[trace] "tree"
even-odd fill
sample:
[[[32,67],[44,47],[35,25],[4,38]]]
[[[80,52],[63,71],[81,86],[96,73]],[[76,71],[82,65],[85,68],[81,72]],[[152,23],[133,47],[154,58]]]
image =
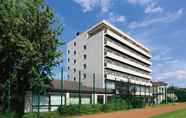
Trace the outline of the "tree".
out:
[[[0,0],[0,87],[3,87],[0,90],[0,98],[6,98],[7,96],[7,83],[10,82],[11,88],[11,108],[12,112],[16,112],[20,118],[24,111],[24,99],[26,90],[35,88],[39,86],[41,89],[47,88],[50,83],[52,79],[52,69],[62,61],[60,57],[62,53],[59,49],[59,46],[63,43],[59,40],[59,36],[62,30],[61,25],[58,21],[54,15],[52,10],[45,4],[43,0]],[[2,101],[2,99],[0,99],[0,103],[4,103],[4,111],[7,107],[6,101]]]

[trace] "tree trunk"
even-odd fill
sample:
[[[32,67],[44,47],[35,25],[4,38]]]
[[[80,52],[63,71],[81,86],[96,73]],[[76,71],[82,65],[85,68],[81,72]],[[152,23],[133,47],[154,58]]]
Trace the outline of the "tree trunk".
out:
[[[16,114],[16,118],[22,118],[23,114],[24,114],[25,100],[25,93],[24,88],[23,88],[19,86],[17,90],[15,92],[14,90],[12,102],[13,107],[12,105],[12,111]]]

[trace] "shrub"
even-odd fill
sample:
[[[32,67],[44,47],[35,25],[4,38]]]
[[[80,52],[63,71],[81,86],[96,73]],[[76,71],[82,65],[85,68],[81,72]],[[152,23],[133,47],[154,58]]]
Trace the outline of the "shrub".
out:
[[[79,109],[79,105],[74,105],[62,106],[58,107],[58,110],[57,110],[60,114],[65,115],[75,115],[80,113],[81,114],[90,114],[94,113],[99,112],[101,111],[102,105],[98,104],[92,105],[87,105],[89,104],[85,105],[81,105],[80,108],[80,112]]]
[[[0,113],[0,118],[15,118],[15,113]]]
[[[173,101],[173,99],[169,97],[167,97],[167,103],[172,103]],[[166,104],[166,100],[164,100],[166,99],[162,100],[160,104]]]
[[[59,114],[56,112],[42,112],[44,113],[40,113],[40,118],[60,118]],[[35,112],[31,112],[33,113],[27,113],[22,117],[25,118],[38,118],[37,115],[37,113]]]
[[[108,103],[104,105],[103,106],[103,111],[108,112],[112,111],[123,110],[128,109],[128,104],[124,99],[118,98],[114,98],[110,101],[108,101]]]
[[[132,100],[131,101],[132,108],[141,108],[145,106],[144,97],[142,96],[134,96]]]

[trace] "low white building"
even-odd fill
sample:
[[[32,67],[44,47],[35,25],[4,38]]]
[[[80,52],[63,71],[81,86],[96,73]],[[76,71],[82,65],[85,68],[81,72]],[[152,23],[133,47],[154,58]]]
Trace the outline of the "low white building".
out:
[[[160,104],[162,101],[167,99],[167,94],[168,96],[167,91],[167,83],[159,81],[156,81],[152,82],[152,90],[153,96],[152,94],[153,98],[153,102],[156,104]]]
[[[63,91],[61,91],[61,81],[59,80],[53,80],[52,82],[52,86],[51,88],[46,94],[38,96],[30,91],[28,91],[25,97],[25,112],[37,112],[38,110],[38,106],[40,112],[51,111],[55,111],[62,103],[62,105],[79,104],[79,101],[81,98],[81,104],[97,104],[97,103],[101,104],[105,104],[105,91],[106,90],[102,89],[95,88],[95,90],[94,92],[92,88],[80,84],[81,93],[79,94],[79,84],[78,82],[65,80],[64,81]],[[107,97],[111,96],[113,95],[113,91],[109,90],[107,90]],[[79,100],[79,95],[80,95],[80,99]]]

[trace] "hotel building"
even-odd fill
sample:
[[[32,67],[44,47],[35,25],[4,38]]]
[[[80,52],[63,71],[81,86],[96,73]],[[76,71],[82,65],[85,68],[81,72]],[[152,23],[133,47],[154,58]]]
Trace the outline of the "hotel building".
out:
[[[153,94],[150,91],[150,87],[152,86],[151,79],[151,68],[150,70],[151,63],[150,61],[151,57],[149,49],[145,47],[141,44],[136,41],[131,37],[120,30],[106,21],[104,20],[89,28],[89,29],[84,32],[78,33],[75,38],[68,43],[67,46],[67,78],[74,81],[78,81],[79,77],[79,71],[81,71],[81,82],[85,85],[91,87],[93,86],[93,73],[95,73],[95,84],[96,88],[105,88],[105,86],[110,89],[114,89],[116,84],[115,85],[115,81],[122,82],[130,83],[132,87],[136,88],[135,95],[147,95],[149,96]]]

